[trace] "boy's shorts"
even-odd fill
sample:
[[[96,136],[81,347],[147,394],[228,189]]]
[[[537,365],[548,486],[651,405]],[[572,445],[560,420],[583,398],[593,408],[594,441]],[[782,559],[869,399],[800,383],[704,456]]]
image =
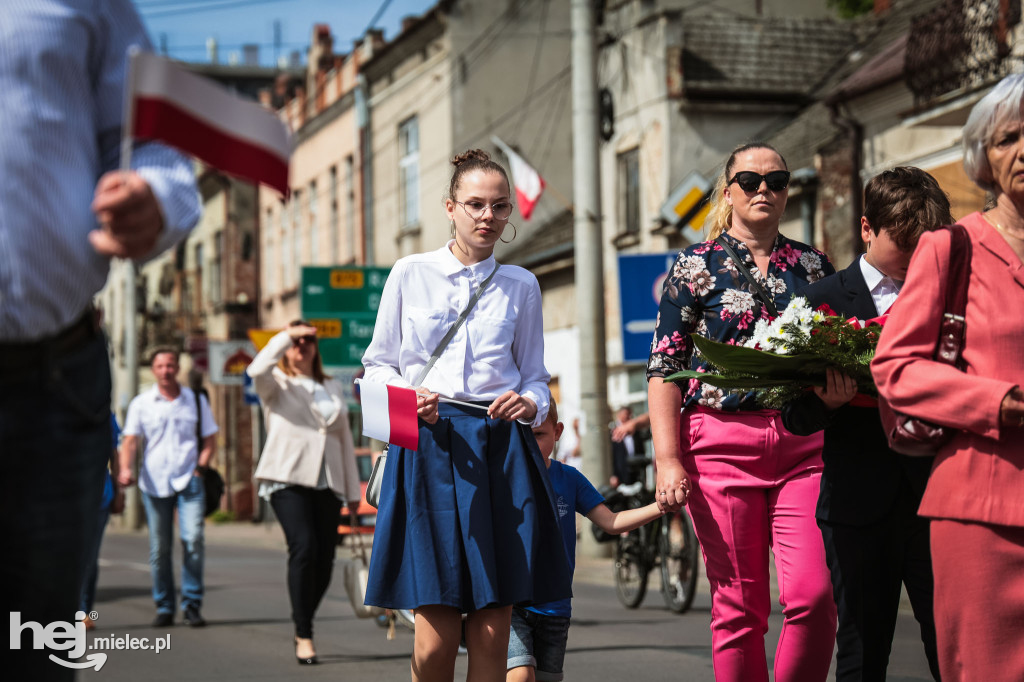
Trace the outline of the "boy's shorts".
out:
[[[567,643],[567,635],[570,621],[568,617],[538,614],[520,607],[513,607],[507,661],[507,669],[523,666],[531,666],[535,668],[535,678],[540,682],[560,682],[564,678],[562,670]]]

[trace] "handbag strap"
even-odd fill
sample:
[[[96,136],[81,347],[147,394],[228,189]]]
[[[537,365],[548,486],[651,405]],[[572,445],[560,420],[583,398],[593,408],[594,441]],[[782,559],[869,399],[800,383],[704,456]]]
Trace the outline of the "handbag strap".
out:
[[[969,267],[972,255],[972,245],[966,228],[959,224],[948,226],[951,236],[949,269],[943,319],[940,328],[940,334],[934,356],[936,360],[955,366],[961,370],[965,369],[962,352],[965,335],[965,319],[969,281]]]
[[[737,253],[724,237],[723,235],[719,235],[714,241],[724,249],[729,257],[733,260],[769,313],[773,318],[778,317],[779,313],[772,299],[746,266],[744,261],[739,257]]]
[[[465,321],[474,306],[499,269],[500,264],[496,263],[494,268],[488,276],[479,286],[455,322],[438,344],[427,363],[419,374],[413,385],[417,386],[421,385],[443,351]]]

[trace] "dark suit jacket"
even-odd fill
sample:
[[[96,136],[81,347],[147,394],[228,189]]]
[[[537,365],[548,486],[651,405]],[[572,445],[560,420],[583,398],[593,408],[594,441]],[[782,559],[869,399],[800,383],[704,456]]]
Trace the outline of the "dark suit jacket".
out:
[[[804,436],[824,428],[824,469],[816,514],[817,519],[838,524],[865,525],[880,520],[892,509],[904,479],[908,482],[915,497],[915,504],[919,503],[931,468],[932,458],[910,458],[889,450],[877,408],[843,406],[831,413],[814,393],[809,392],[783,410],[783,423],[793,433]],[[846,269],[803,288],[796,293],[806,297],[813,308],[825,302],[844,318],[853,317],[868,319],[879,315],[863,277],[858,258]]]

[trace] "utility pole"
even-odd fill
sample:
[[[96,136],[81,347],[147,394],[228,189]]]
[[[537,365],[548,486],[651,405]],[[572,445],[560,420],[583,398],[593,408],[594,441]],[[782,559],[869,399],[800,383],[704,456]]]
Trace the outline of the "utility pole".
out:
[[[124,358],[126,369],[126,382],[125,391],[129,402],[138,394],[139,384],[139,349],[137,327],[137,306],[136,265],[132,259],[125,259],[120,262],[123,275],[125,323],[124,327],[125,341]],[[140,492],[137,485],[126,489],[124,517],[126,526],[131,529],[138,529],[142,527],[142,508]],[[135,480],[138,481],[138,475],[143,453],[139,450],[133,463]],[[125,425],[127,410],[121,416],[121,425]]]
[[[605,348],[604,290],[599,156],[598,151],[598,109],[594,4],[593,0],[571,0],[573,125],[574,227],[575,257],[575,288],[580,360],[580,405],[585,425],[581,438],[582,468],[588,478],[599,485],[608,480],[610,459],[609,426],[610,417],[607,402],[607,370]],[[597,543],[590,533],[583,533],[581,550],[585,556],[606,556],[607,548]]]

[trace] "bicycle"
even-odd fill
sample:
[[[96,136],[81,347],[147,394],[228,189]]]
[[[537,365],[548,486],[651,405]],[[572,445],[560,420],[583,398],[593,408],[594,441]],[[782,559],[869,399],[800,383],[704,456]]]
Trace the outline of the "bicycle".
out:
[[[610,537],[594,525],[593,530],[598,541],[616,541],[614,572],[616,591],[620,601],[626,608],[638,608],[646,595],[650,571],[660,568],[662,585],[661,590],[667,608],[677,613],[685,613],[691,606],[695,595],[700,552],[690,517],[684,508],[625,534]],[[645,506],[655,501],[654,494],[645,484],[642,474],[637,482],[620,486],[606,496],[606,504],[614,511]],[[652,461],[646,457],[633,457],[628,464],[637,469],[644,469]]]

